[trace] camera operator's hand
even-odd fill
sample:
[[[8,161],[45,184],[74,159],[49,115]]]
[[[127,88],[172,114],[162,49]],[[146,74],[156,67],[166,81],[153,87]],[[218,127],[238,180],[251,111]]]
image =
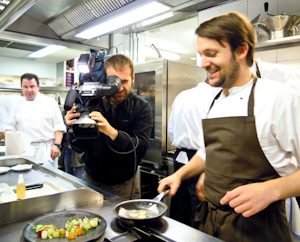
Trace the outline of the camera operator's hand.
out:
[[[118,131],[110,125],[110,124],[103,116],[100,112],[94,111],[89,114],[89,115],[91,118],[92,119],[99,123],[98,124],[99,131],[103,133],[111,138],[111,140],[115,140],[118,134]]]
[[[76,104],[73,104],[73,108],[72,106],[71,110],[68,111],[65,116],[65,120],[67,125],[70,126],[77,120],[76,118],[80,116],[80,113],[74,113],[74,112],[76,109]]]

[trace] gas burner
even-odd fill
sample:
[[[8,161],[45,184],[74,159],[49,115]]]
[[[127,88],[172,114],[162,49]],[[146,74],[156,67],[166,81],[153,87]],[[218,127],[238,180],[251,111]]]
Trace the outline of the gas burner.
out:
[[[166,221],[161,218],[156,220],[153,220],[149,222],[146,224],[142,222],[140,223],[134,222],[136,223],[131,223],[129,222],[127,223],[117,218],[115,218],[115,223],[117,226],[119,228],[124,231],[132,230],[131,229],[132,227],[136,227],[151,226],[151,228],[153,228],[160,231],[163,230],[164,232],[168,225]]]
[[[127,241],[134,242],[175,242],[175,241],[168,238],[161,234],[164,230],[165,231],[168,225],[166,221],[164,219],[160,219],[155,222],[155,224],[147,225],[149,226],[142,225],[138,225],[130,226],[115,218],[111,223],[111,225],[116,225],[116,227],[120,229],[125,232],[111,239],[112,242],[129,242]],[[111,226],[113,230],[113,226]]]

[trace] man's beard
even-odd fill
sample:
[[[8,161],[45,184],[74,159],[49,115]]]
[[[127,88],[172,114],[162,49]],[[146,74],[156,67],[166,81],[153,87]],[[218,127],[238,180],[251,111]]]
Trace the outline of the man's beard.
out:
[[[218,67],[220,71],[220,77],[218,81],[213,84],[212,85],[212,86],[217,87],[227,88],[231,88],[238,78],[239,72],[240,67],[238,62],[237,62],[235,57],[232,55],[229,63],[225,69],[224,67],[222,72],[222,68]]]
[[[122,92],[123,94],[122,98],[120,100],[120,97],[118,97],[115,95],[114,94],[111,98],[111,103],[115,106],[123,102],[128,96],[130,92],[131,91],[127,92],[128,91],[124,89]]]

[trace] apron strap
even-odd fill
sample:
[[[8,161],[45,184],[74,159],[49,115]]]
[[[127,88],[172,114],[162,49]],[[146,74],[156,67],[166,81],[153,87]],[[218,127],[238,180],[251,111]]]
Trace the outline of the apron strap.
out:
[[[248,116],[250,117],[254,117],[254,88],[258,79],[256,75],[254,74],[252,74],[252,78],[254,79],[253,84],[250,95],[249,99],[248,108]],[[222,92],[222,89],[215,97],[212,103],[211,104],[209,109],[208,112],[208,114],[214,104],[215,100],[217,100],[220,96]],[[259,73],[259,70],[258,71]],[[260,73],[259,74],[260,76]]]
[[[254,63],[255,61],[256,71],[256,75],[258,78],[262,78],[261,77],[260,69],[259,69],[257,61],[255,59]]]
[[[258,79],[256,75],[254,74],[252,74],[253,80],[253,84],[250,95],[248,105],[248,117],[254,117],[254,90],[256,83]]]

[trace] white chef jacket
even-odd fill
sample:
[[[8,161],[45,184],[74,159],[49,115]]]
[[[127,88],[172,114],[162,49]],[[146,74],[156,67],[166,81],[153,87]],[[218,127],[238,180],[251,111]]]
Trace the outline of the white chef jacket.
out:
[[[172,105],[172,111],[169,119],[168,126],[168,134],[172,143],[172,145],[178,148],[185,148],[191,150],[197,150],[201,147],[204,147],[202,124],[202,117],[206,115],[210,105],[213,99],[220,89],[221,88],[213,88],[208,84],[204,82],[200,82],[196,87],[181,92],[175,99]],[[186,152],[181,151],[176,158],[177,161],[185,165],[188,161],[188,158]]]
[[[17,131],[21,131],[28,135],[30,139],[34,142],[45,142],[55,139],[55,131],[61,131],[66,132],[66,128],[58,105],[55,100],[48,97],[40,93],[38,93],[36,97],[33,101],[28,101],[24,98],[16,105],[12,109],[9,116],[5,130],[6,129]]]
[[[280,176],[285,176],[295,171],[300,163],[290,158],[294,155],[299,162],[300,160],[300,114],[299,110],[300,104],[300,93],[294,90],[288,86],[278,82],[265,79],[258,79],[254,92],[254,112],[256,123],[257,136],[261,147],[267,159]],[[253,84],[253,79],[245,85],[237,87],[232,87],[229,91],[229,95],[226,97],[223,92],[215,102],[207,117],[208,119],[221,117],[248,116],[247,110],[250,92]],[[196,152],[201,158],[205,160],[205,148],[201,148]]]
[[[298,91],[300,91],[300,72],[288,66],[281,64],[275,63],[265,62],[258,58],[257,61],[258,67],[260,71],[261,75],[261,78],[266,79],[268,79],[278,81],[288,85],[289,86]],[[252,73],[256,74],[256,66],[254,63],[250,70]]]
[[[38,161],[43,163],[57,168],[57,158],[53,161],[51,158],[51,150],[55,140],[55,131],[61,131],[66,132],[66,128],[58,105],[55,100],[48,97],[39,93],[38,94],[33,101],[28,101],[24,98],[15,105],[10,112],[9,117],[5,130],[22,131],[29,139],[34,149],[34,156]]]
[[[0,132],[4,132],[5,130],[5,125],[6,125],[10,110],[16,103],[22,99],[23,98],[19,95],[0,95]]]
[[[200,82],[196,87],[181,92],[175,99],[172,105],[172,111],[169,119],[168,126],[168,134],[172,143],[172,145],[178,148],[185,148],[193,150],[198,150],[199,148],[204,146],[203,139],[199,138],[203,136],[202,125],[202,119],[203,115],[206,116],[207,111],[213,99],[218,92],[215,91],[215,89],[220,90],[219,88],[214,88],[205,82]]]

